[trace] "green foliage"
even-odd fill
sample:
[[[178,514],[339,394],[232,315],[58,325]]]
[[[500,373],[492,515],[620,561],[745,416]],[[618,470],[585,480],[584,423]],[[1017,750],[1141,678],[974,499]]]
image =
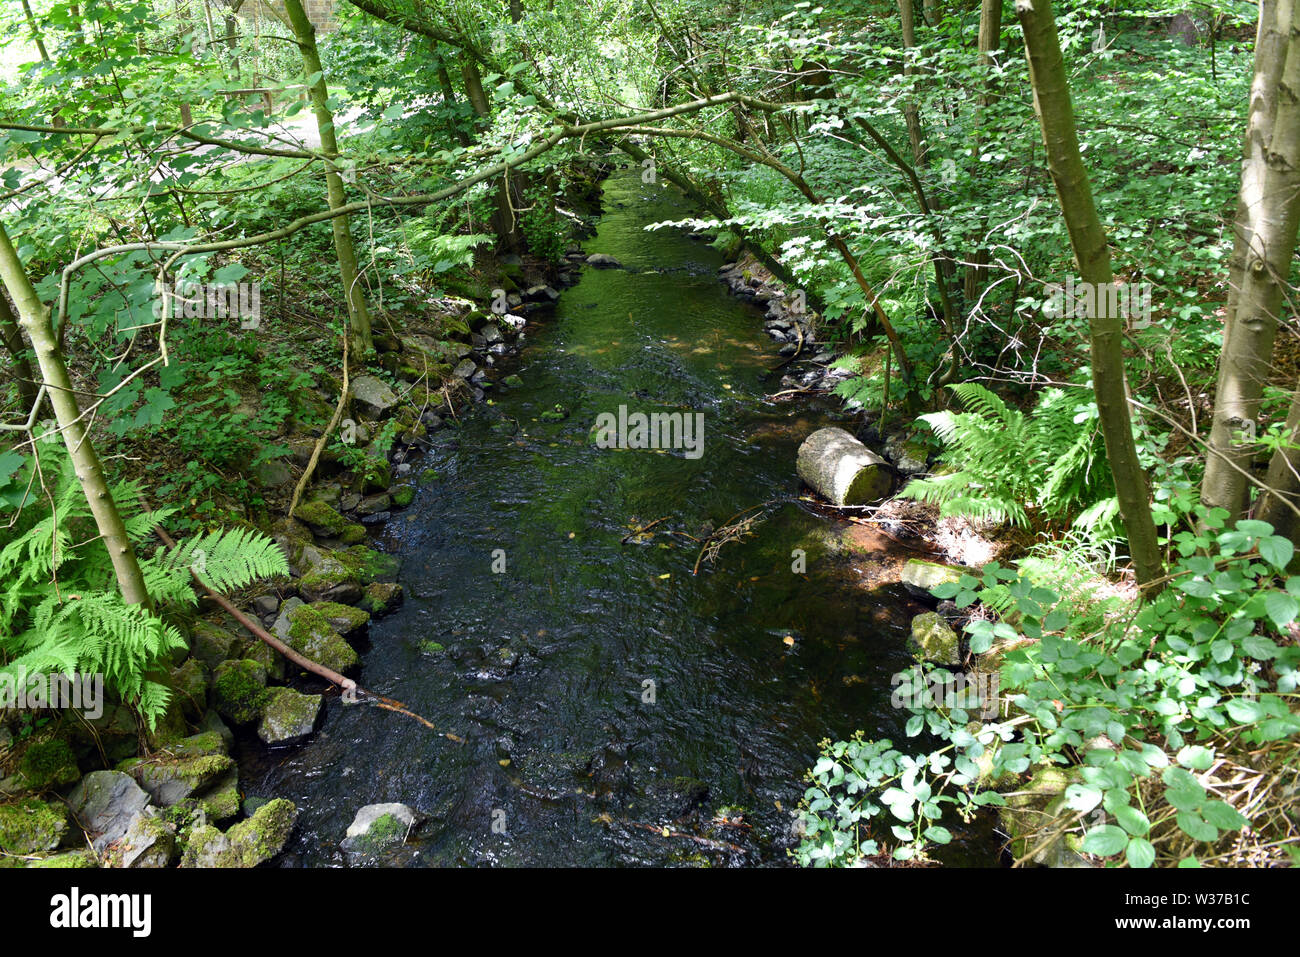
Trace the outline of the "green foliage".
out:
[[[939,504],[942,515],[964,515],[987,521],[1030,526],[1030,508],[1037,509],[1045,520],[1057,520],[1074,513],[1076,524],[1086,528],[1107,528],[1117,515],[1110,475],[1098,429],[1095,401],[1080,401],[1078,394],[1055,388],[1042,391],[1031,415],[1020,412],[982,385],[971,382],[950,387],[969,412],[942,411],[921,416],[945,446],[940,461],[952,471],[912,481],[900,492],[900,497]]]
[[[964,607],[995,599],[1017,623],[977,618],[967,625],[972,655],[999,653],[1001,685],[1015,711],[1009,720],[972,725],[962,709],[913,706],[908,736],[929,732],[947,745],[904,761],[888,742],[831,745],[815,767],[803,807],[806,836],[796,856],[804,863],[851,864],[876,848],[864,842],[858,829],[881,808],[862,798],[902,767],[915,772],[893,806],[881,796],[895,820],[896,850],[914,856],[928,837],[907,814],[937,819],[938,801],[925,802],[949,784],[961,787],[971,805],[1001,802],[979,784],[1054,764],[1070,770],[1059,825],[1081,836],[1082,851],[1134,867],[1209,861],[1227,853],[1236,833],[1249,824],[1259,841],[1286,840],[1285,798],[1248,802],[1211,772],[1226,760],[1249,751],[1252,771],[1292,780],[1300,769],[1300,717],[1289,705],[1300,685],[1300,650],[1288,636],[1300,610],[1300,577],[1286,575],[1295,547],[1265,523],[1247,520],[1225,531],[1221,516],[1199,506],[1195,516],[1207,531],[1179,533],[1171,585],[1131,613],[1098,619],[1077,616],[1056,590],[1039,586],[1022,571],[988,564],[980,574],[934,588],[934,594]],[[918,783],[922,769],[931,780],[929,792]]]
[[[34,674],[102,673],[107,689],[136,705],[152,726],[166,708],[171,693],[152,677],[170,652],[186,647],[181,633],[165,619],[166,606],[193,606],[197,599],[191,583],[191,568],[214,589],[228,591],[262,577],[287,574],[287,564],[278,546],[265,536],[243,529],[215,531],[139,559],[155,608],[125,603],[118,592],[107,550],[98,537],[71,461],[59,446],[41,453],[41,475],[35,487],[47,494],[32,498],[13,519],[13,536],[0,553],[0,653],[7,662],[2,671],[19,683]],[[146,511],[140,503],[141,488],[133,483],[117,483],[110,490],[133,544],[141,545],[174,510]]]

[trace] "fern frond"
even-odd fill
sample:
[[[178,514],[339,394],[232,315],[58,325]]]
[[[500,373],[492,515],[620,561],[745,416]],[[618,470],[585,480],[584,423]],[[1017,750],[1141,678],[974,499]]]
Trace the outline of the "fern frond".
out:
[[[219,592],[227,592],[260,579],[288,574],[288,566],[283,551],[273,539],[250,529],[236,528],[215,530],[199,537],[178,542],[175,547],[160,550],[147,562],[161,573],[188,576],[191,570],[206,584]]]

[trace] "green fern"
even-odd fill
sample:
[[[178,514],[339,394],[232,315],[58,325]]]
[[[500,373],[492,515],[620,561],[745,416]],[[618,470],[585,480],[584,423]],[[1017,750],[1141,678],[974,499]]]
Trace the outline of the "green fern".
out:
[[[967,382],[950,387],[967,412],[942,411],[920,416],[945,446],[940,461],[950,470],[910,482],[899,496],[939,505],[941,516],[960,515],[991,522],[1029,527],[1031,509],[1050,522],[1076,515],[1075,525],[1101,536],[1111,533],[1117,514],[1112,481],[1097,426],[1095,403],[1079,403],[1077,395],[1055,388],[1041,392],[1032,414],[1027,416],[978,383]]]
[[[147,677],[174,650],[186,647],[181,633],[165,620],[169,609],[196,603],[191,572],[216,591],[229,591],[264,577],[287,574],[287,564],[278,544],[260,533],[243,528],[215,530],[140,558],[140,565],[154,608],[124,602],[116,586],[109,554],[97,535],[70,461],[61,450],[41,452],[46,494],[31,500],[8,526],[14,537],[0,551],[0,652],[0,672],[19,682],[34,674],[103,674],[106,687],[125,701],[133,702],[152,727],[169,704],[170,690]],[[132,544],[143,545],[172,510],[148,511],[142,506],[140,486],[126,481],[110,488]]]

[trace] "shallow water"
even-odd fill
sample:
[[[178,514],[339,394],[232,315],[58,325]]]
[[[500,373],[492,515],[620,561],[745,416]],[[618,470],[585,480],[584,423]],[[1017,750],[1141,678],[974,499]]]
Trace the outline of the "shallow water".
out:
[[[792,816],[820,739],[862,730],[901,741],[902,714],[889,706],[889,675],[907,665],[903,644],[911,607],[896,589],[867,595],[848,584],[853,572],[826,548],[829,521],[799,502],[794,455],[802,436],[836,419],[832,406],[775,404],[763,397],[779,389],[776,354],[756,309],[729,296],[716,277],[720,254],[675,230],[644,231],[645,224],[686,215],[680,197],[625,170],[605,183],[605,216],[586,250],[614,255],[627,269],[585,269],[581,282],[563,293],[553,316],[532,324],[516,370],[525,383],[476,408],[428,459],[441,476],[388,525],[379,544],[402,557],[406,604],[371,627],[360,683],[434,722],[437,733],[399,715],[331,700],[320,732],[301,748],[269,754],[250,744],[240,749],[247,794],[292,799],[301,812],[284,864],[342,865],[338,844],[358,807],[375,802],[406,802],[432,817],[417,838],[381,862],[402,865],[782,864],[793,841]],[[703,454],[597,448],[588,436],[597,414],[628,410],[704,413]],[[724,546],[716,563],[691,575],[700,548],[674,530],[699,537],[749,507],[770,501],[747,539]],[[666,516],[647,541],[620,542],[631,530]],[[791,571],[795,548],[806,549],[807,573]],[[569,413],[561,422],[538,419],[558,403]],[[992,860],[982,838],[969,853]]]

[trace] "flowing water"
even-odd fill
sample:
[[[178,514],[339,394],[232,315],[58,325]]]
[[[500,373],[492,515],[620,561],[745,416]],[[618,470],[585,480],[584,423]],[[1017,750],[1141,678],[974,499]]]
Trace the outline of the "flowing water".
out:
[[[678,195],[620,171],[605,184],[605,215],[587,250],[614,255],[626,269],[585,269],[581,281],[563,293],[553,316],[533,325],[515,370],[525,383],[472,410],[425,462],[440,474],[386,530],[379,545],[402,557],[406,602],[397,612],[371,625],[360,684],[402,702],[439,729],[372,707],[345,707],[332,698],[323,726],[305,746],[278,754],[243,746],[246,793],[292,799],[301,813],[286,865],[344,864],[338,844],[358,807],[371,803],[403,801],[431,817],[416,838],[381,862],[402,865],[780,864],[793,841],[792,814],[820,739],[863,731],[901,741],[904,713],[890,707],[890,675],[905,666],[906,601],[896,589],[870,594],[851,586],[852,571],[826,544],[830,522],[800,501],[793,460],[801,437],[836,418],[832,406],[769,403],[781,375],[758,310],[731,297],[716,276],[721,254],[673,229],[645,232],[647,224],[688,214]],[[703,452],[599,449],[589,435],[599,413],[630,411],[703,413]],[[769,501],[750,537],[724,546],[716,562],[691,575],[700,547],[672,530],[701,538],[742,511]],[[653,534],[622,543],[634,529],[662,517]],[[807,574],[792,572],[796,549],[806,550]],[[558,405],[569,415],[555,422],[540,417]]]

